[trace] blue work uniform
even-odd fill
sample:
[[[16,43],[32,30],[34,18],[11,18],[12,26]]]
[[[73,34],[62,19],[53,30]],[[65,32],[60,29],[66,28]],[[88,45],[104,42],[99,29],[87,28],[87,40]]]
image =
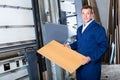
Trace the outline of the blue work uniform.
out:
[[[104,27],[103,27],[94,20],[87,26],[87,27],[82,34],[82,31],[81,33],[83,25],[78,28],[77,31],[76,42],[75,42],[70,45],[73,50],[75,50],[80,53],[86,56],[88,56],[92,59],[91,60],[89,63],[84,65],[80,67],[76,70],[76,76],[77,80],[100,80],[101,72],[101,58],[104,54],[108,47],[108,43],[105,30]]]

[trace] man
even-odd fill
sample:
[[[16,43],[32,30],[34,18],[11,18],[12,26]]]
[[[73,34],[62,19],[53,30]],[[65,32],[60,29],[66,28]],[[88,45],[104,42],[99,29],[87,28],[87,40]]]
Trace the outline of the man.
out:
[[[83,59],[85,63],[86,64],[82,64],[84,65],[80,67],[76,70],[76,76],[77,80],[100,80],[101,72],[101,58],[104,54],[108,46],[108,43],[105,30],[100,24],[96,23],[96,22],[93,18],[94,15],[93,10],[91,6],[85,5],[87,6],[83,6],[82,11],[82,17],[84,24],[77,29],[77,35],[76,39],[77,39],[75,43],[70,44],[70,47],[74,50],[75,50],[80,53],[86,56],[87,57]]]

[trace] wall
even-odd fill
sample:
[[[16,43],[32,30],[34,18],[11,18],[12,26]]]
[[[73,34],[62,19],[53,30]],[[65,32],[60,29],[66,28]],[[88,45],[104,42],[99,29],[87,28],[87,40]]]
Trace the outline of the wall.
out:
[[[99,0],[96,0],[96,1],[98,8],[99,13],[102,25],[104,26],[107,31],[109,17],[109,5],[110,1],[108,0],[101,0],[103,1]]]

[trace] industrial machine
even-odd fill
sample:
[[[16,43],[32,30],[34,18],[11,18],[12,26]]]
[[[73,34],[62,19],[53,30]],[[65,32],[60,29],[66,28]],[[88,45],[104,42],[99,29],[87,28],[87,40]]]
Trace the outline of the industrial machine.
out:
[[[80,10],[83,4],[82,3],[83,0],[0,0],[0,80],[71,80],[73,76],[73,75],[59,67],[59,66],[45,58],[44,56],[37,54],[36,50],[40,48],[49,42],[54,39],[63,44],[67,42],[71,43],[75,41],[76,33],[77,28],[82,24],[82,22]]]
[[[49,42],[54,39],[60,42],[60,43],[64,43],[69,38],[75,35],[75,31],[77,27],[77,24],[76,19],[77,19],[75,11],[75,6],[74,1],[70,2],[68,1],[66,2],[57,0],[53,1],[43,0],[10,0],[1,0],[0,3],[0,38],[1,36],[0,43],[0,80],[40,80],[38,79],[43,80],[43,78],[48,78],[49,75],[49,80],[62,80],[66,78],[66,75],[64,75],[66,72],[54,63],[47,60],[42,56],[36,53],[37,48],[38,49]],[[70,5],[72,10],[71,11],[63,8],[63,6],[67,5],[68,4]],[[74,22],[73,22],[69,20],[74,19]],[[57,36],[62,36],[61,38]],[[66,26],[69,25],[69,28]],[[72,30],[71,32],[69,31]]]
[[[5,0],[1,0],[0,3],[0,38],[1,36],[0,43],[0,80],[28,80],[32,79],[37,80],[38,78],[38,74],[35,76],[33,76],[37,78],[33,78],[31,74],[31,68],[35,69],[34,70],[34,73],[37,73],[37,65],[35,49],[36,45],[36,38],[35,34],[34,19],[32,1],[30,0],[11,0],[13,1]],[[34,64],[33,68],[32,65],[32,64]],[[32,58],[33,60],[33,61],[31,60]]]

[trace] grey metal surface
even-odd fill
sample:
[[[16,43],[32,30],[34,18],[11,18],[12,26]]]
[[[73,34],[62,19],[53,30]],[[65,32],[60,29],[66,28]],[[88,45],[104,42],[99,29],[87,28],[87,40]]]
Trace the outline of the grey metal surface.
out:
[[[13,46],[0,48],[0,54],[4,52],[12,51],[15,50],[27,48],[31,47],[35,47],[36,45],[36,43],[31,43],[29,44],[17,45]]]
[[[25,55],[26,59],[28,62],[28,72],[30,79],[31,80],[39,80],[38,71],[37,64],[37,62],[36,53],[37,55],[36,51],[32,50],[34,51],[23,52]]]
[[[68,29],[66,25],[55,24],[51,23],[45,23],[43,27],[43,34],[44,40],[44,44],[46,44],[52,40],[55,40],[61,43],[63,43],[67,40],[68,36]],[[55,80],[65,80],[64,77],[66,75],[63,75],[63,71],[64,73],[63,68],[62,70],[59,66],[52,62],[50,62],[49,65],[47,63],[48,76],[51,78],[48,80],[52,80],[50,79]],[[49,70],[50,69],[52,70]]]
[[[66,41],[68,37],[68,29],[66,25],[55,24],[51,23],[45,23],[43,28],[43,32],[44,42],[45,44],[51,41],[51,40],[55,40],[61,43],[65,43],[63,42]]]
[[[0,53],[0,60],[3,60],[15,57],[16,57],[18,56],[17,52],[18,54],[17,49],[16,51],[12,51],[4,53]]]

